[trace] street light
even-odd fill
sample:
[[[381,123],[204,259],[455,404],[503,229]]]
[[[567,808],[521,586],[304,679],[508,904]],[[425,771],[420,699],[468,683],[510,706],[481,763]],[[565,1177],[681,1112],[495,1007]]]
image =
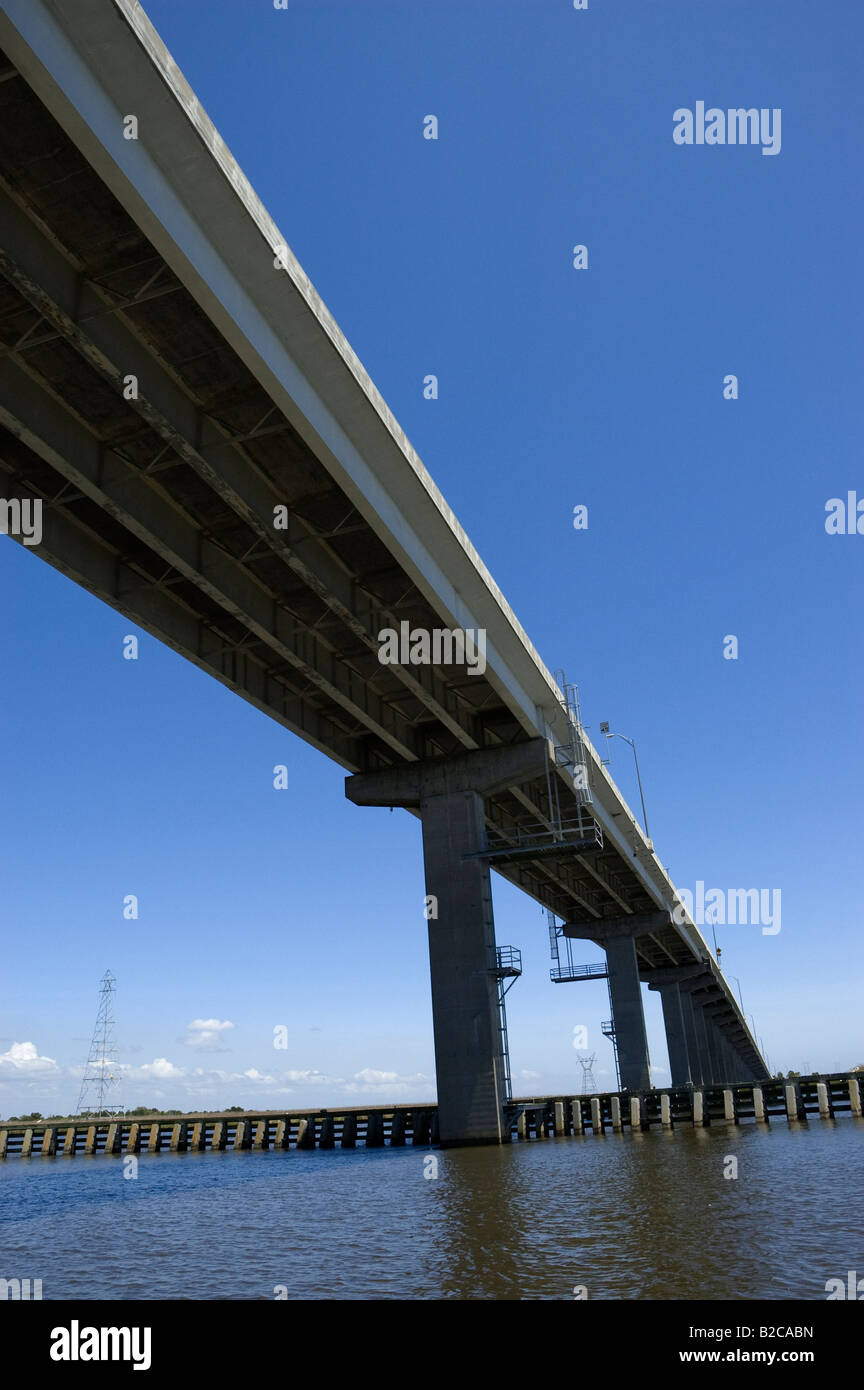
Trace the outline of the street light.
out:
[[[605,721],[600,724],[600,730],[605,736],[607,741],[613,737],[617,737],[628,743],[633,751],[642,807],[646,838],[650,841],[645,804],[637,755],[635,741],[630,738],[619,733],[610,733],[609,721]]]

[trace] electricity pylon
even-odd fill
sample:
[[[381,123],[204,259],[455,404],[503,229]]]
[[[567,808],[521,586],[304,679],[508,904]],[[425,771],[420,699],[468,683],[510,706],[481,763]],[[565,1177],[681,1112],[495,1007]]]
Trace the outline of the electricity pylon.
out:
[[[113,995],[116,991],[116,978],[107,970],[100,983],[99,1002],[97,1016],[76,1110],[78,1116],[99,1117],[124,1113],[119,1093],[120,1075],[119,1061],[114,1033]]]
[[[583,1088],[581,1094],[585,1095],[595,1092],[597,1089],[593,1071],[593,1065],[596,1059],[596,1054],[592,1054],[591,1056],[586,1058],[580,1055],[578,1059],[583,1071]]]

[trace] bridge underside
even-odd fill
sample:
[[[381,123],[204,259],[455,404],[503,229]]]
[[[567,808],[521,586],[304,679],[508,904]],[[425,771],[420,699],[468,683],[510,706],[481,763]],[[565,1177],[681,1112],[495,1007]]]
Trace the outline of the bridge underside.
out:
[[[347,769],[353,800],[374,804],[389,777],[391,804],[406,806],[422,819],[428,891],[446,906],[429,927],[443,1142],[499,1141],[504,1137],[499,1040],[486,964],[494,945],[490,867],[562,918],[569,934],[592,940],[607,951],[624,1085],[647,1085],[647,1054],[639,980],[661,990],[675,1083],[759,1078],[765,1066],[718,970],[687,941],[647,888],[639,850],[610,836],[548,845],[556,826],[580,811],[570,780],[492,670],[473,675],[464,662],[440,667],[380,664],[378,633],[406,622],[424,631],[451,625],[446,607],[385,541],[368,506],[339,483],[299,409],[273,388],[254,356],[227,342],[182,256],[157,247],[157,227],[106,183],[6,53],[0,52],[0,482],[5,496],[42,499],[43,532],[37,555]],[[498,599],[490,593],[488,620],[500,624]]]

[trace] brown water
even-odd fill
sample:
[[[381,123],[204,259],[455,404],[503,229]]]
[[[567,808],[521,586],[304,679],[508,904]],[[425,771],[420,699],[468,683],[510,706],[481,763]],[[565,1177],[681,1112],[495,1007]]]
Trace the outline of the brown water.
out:
[[[124,1178],[124,1157],[11,1160],[0,1166],[0,1276],[43,1279],[43,1298],[224,1299],[322,1298],[393,1299],[572,1300],[575,1286],[585,1286],[588,1299],[826,1299],[826,1280],[864,1272],[861,1189],[864,1166],[864,1122],[845,1118],[833,1123],[715,1126],[702,1130],[561,1138],[494,1149],[451,1150],[391,1149],[143,1155],[135,1179]],[[738,1178],[724,1178],[732,1157],[738,1160]]]

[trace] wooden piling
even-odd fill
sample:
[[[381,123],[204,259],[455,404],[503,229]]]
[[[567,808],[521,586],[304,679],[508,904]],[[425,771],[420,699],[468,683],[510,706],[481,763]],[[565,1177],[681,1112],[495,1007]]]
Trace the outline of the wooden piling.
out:
[[[825,1083],[821,1081],[817,1083],[817,1094],[820,1117],[827,1119],[833,1119],[834,1115],[834,1110],[831,1096],[829,1088]]]
[[[357,1119],[356,1114],[345,1114],[343,1122],[341,1138],[341,1146],[343,1149],[356,1147],[357,1132]]]
[[[369,1111],[367,1117],[365,1143],[365,1148],[384,1147],[384,1135],[383,1114],[379,1111]]]
[[[299,1121],[296,1145],[298,1149],[306,1150],[315,1148],[315,1120],[311,1117],[304,1117]]]
[[[412,1146],[428,1145],[431,1132],[430,1118],[428,1110],[421,1109],[412,1111]]]
[[[328,1113],[322,1117],[319,1138],[319,1148],[329,1150],[335,1148],[335,1126],[333,1116]],[[404,1112],[403,1115],[403,1137],[401,1142],[404,1144]]]
[[[786,1113],[788,1122],[807,1118],[802,1100],[800,1087],[796,1080],[785,1085]]]

